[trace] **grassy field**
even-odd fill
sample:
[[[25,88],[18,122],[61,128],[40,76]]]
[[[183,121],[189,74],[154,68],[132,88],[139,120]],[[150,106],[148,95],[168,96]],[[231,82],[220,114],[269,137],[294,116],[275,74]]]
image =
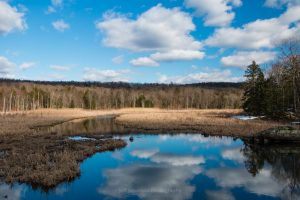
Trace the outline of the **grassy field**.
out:
[[[234,109],[210,110],[196,110],[192,109],[188,110],[173,110],[151,109],[139,109],[104,110],[98,110],[94,111],[78,109],[46,109],[31,111],[24,113],[12,113],[0,116],[0,135],[8,135],[15,134],[20,135],[37,133],[31,129],[35,127],[51,125],[75,119],[103,115],[117,115],[116,119],[117,123],[129,129],[138,131],[142,130],[152,132],[159,131],[166,132],[199,132],[208,134],[219,135],[244,136],[256,134],[256,133],[269,128],[280,125],[279,122],[258,120],[244,121],[236,119],[232,119],[231,117],[242,113],[242,110]]]

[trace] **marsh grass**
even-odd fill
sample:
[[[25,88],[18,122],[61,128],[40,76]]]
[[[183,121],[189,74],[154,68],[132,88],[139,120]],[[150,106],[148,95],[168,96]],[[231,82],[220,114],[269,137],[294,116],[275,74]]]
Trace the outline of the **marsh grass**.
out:
[[[266,121],[258,119],[254,120],[244,121],[232,118],[232,116],[242,114],[242,110],[232,109],[223,109],[221,110],[189,110],[175,111],[163,112],[143,113],[121,114],[117,119],[117,123],[124,126],[128,128],[143,130],[153,131],[172,132],[198,132],[213,135],[219,135],[234,136],[238,137],[243,136],[250,136],[254,135],[259,132],[273,127],[282,125],[284,123],[272,121]]]
[[[0,176],[8,183],[18,182],[27,183],[38,186],[46,190],[57,185],[58,184],[65,181],[71,181],[80,175],[79,163],[88,157],[98,152],[117,149],[125,146],[126,142],[122,140],[109,138],[104,138],[100,140],[76,141],[69,140],[61,136],[46,136],[42,137],[26,136],[25,138],[21,138],[12,137],[0,140],[0,151],[5,152],[0,158]]]

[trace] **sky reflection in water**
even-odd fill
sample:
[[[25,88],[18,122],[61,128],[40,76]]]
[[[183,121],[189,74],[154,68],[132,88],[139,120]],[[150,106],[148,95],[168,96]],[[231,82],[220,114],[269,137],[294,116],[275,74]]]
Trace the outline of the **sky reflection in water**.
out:
[[[81,163],[81,176],[73,182],[61,184],[47,193],[38,190],[33,190],[29,185],[17,184],[11,186],[0,184],[0,199],[99,199],[103,198],[112,199],[179,199],[216,199],[220,200],[247,199],[300,199],[299,190],[299,153],[298,148],[293,149],[293,154],[287,152],[286,147],[283,152],[279,147],[270,148],[266,151],[244,145],[242,141],[229,138],[215,138],[192,134],[181,134],[177,135],[140,135],[134,136],[134,141],[129,143],[129,136],[124,137],[128,142],[128,146],[118,151],[112,152],[99,153]]]

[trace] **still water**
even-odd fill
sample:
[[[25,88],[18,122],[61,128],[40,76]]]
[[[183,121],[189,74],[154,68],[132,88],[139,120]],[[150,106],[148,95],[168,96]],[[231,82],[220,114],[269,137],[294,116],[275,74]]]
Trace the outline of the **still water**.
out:
[[[0,199],[114,199],[179,199],[214,199],[218,200],[251,199],[300,199],[300,147],[296,146],[279,145],[261,146],[246,145],[243,141],[225,137],[205,137],[200,134],[147,134],[139,133],[114,136],[127,140],[128,144],[125,148],[111,152],[98,153],[81,163],[81,176],[69,183],[63,183],[47,192],[40,189],[33,189],[30,185],[22,184],[8,185],[4,183],[0,184]],[[133,135],[133,141],[128,140]]]

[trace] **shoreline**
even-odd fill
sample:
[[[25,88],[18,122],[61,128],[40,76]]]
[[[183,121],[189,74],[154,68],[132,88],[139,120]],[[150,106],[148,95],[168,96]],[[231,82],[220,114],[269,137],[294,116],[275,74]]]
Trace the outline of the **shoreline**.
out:
[[[151,109],[129,109],[93,111],[77,109],[64,109],[60,110],[41,110],[31,111],[25,114],[15,113],[11,115],[1,116],[0,121],[1,128],[0,135],[0,179],[4,179],[8,183],[20,182],[40,186],[44,191],[62,182],[72,180],[80,175],[80,163],[97,152],[112,151],[127,146],[126,140],[109,137],[112,133],[126,134],[129,133],[159,133],[163,134],[190,133],[199,133],[205,136],[228,136],[236,138],[242,138],[246,136],[252,136],[248,130],[254,132],[280,125],[278,123],[260,120],[256,120],[244,121],[231,118],[231,116],[241,114],[242,110],[232,110],[228,109],[218,110],[173,110]],[[83,119],[112,115],[117,116],[110,123],[109,129],[102,130],[101,128],[105,127],[104,121],[100,121],[92,126],[98,128],[93,132],[89,131],[86,126],[78,126],[74,130],[66,131],[59,131],[68,129],[68,122],[86,121]],[[81,142],[66,139],[71,136],[83,136],[97,139]],[[60,126],[52,126],[61,124],[63,128],[59,129]],[[48,126],[51,130],[46,130]]]
[[[0,135],[6,136],[13,135],[42,135],[42,132],[36,132],[35,129],[44,127],[53,126],[74,120],[94,117],[111,115],[116,116],[115,119],[117,124],[133,132],[139,132],[143,131],[148,132],[195,132],[207,135],[229,136],[236,137],[254,136],[257,133],[278,126],[286,125],[285,123],[258,119],[245,121],[231,118],[233,116],[242,114],[242,110],[236,109],[216,109],[198,110],[194,109],[182,110],[172,110],[141,108],[133,108],[131,109],[109,110],[94,110],[72,109],[44,109],[32,111],[8,114],[0,116]]]

